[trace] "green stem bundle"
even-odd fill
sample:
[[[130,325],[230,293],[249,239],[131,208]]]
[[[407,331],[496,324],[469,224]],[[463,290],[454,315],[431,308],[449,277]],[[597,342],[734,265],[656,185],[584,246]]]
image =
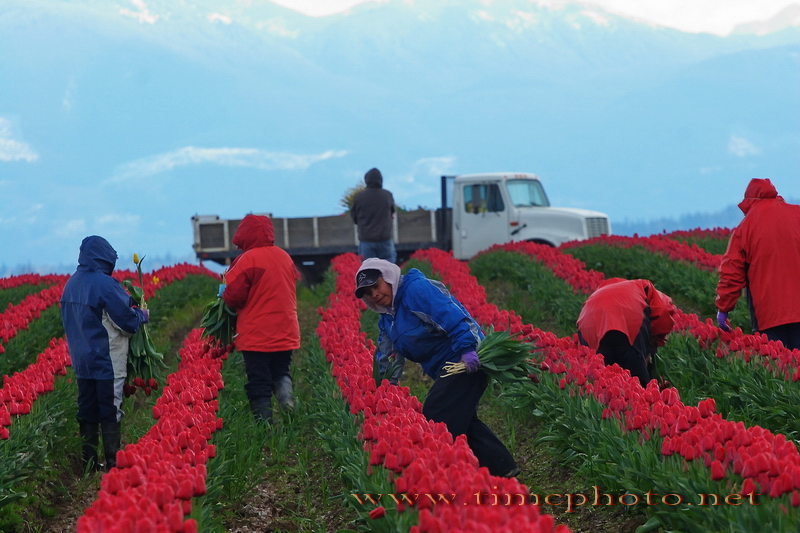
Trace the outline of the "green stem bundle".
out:
[[[156,386],[156,377],[161,369],[166,367],[161,353],[156,350],[149,333],[148,324],[144,323],[137,332],[133,334],[129,340],[128,369],[128,380],[133,381],[134,385],[143,389],[147,393]],[[131,280],[125,280],[123,284],[133,299],[141,309],[147,309],[142,272],[142,263],[144,256],[140,259],[134,253],[134,261],[137,266],[137,270],[140,286],[134,286]]]
[[[508,332],[490,330],[477,348],[477,353],[481,365],[480,369],[490,377],[501,382],[527,381],[536,370],[529,361],[536,348],[532,343],[516,338],[512,338]],[[446,377],[456,374],[466,372],[466,365],[462,362],[444,364],[445,374],[441,377]]]
[[[213,337],[217,339],[222,346],[229,346],[233,343],[236,332],[236,327],[237,313],[226,304],[222,298],[217,298],[216,300],[209,303],[205,308],[201,324],[203,329],[202,337]]]

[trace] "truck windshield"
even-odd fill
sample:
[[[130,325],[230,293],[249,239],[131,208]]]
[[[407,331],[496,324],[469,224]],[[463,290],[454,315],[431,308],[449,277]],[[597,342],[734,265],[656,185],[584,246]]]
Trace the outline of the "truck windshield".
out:
[[[506,181],[510,199],[515,207],[545,207],[549,206],[549,202],[541,184],[538,180],[526,179],[515,179]]]

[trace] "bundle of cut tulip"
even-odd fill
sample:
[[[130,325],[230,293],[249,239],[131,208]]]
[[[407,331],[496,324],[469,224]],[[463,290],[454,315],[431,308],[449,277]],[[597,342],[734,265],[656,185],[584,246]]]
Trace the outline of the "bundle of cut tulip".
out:
[[[126,396],[134,393],[137,387],[142,388],[148,396],[151,390],[157,386],[155,378],[160,368],[167,368],[163,361],[163,355],[156,350],[149,335],[148,324],[144,323],[140,328],[129,340],[128,377],[134,384],[126,386]],[[141,265],[144,258],[139,259],[138,255],[134,254],[134,262],[137,266],[137,270],[139,281],[139,286],[134,286],[131,280],[126,279],[123,283],[130,295],[141,309],[148,309],[144,293],[144,285]]]
[[[481,365],[480,369],[490,377],[500,382],[529,381],[531,375],[535,374],[537,370],[529,360],[536,349],[532,343],[516,338],[512,338],[507,331],[498,331],[490,330],[478,346],[477,352]],[[465,372],[466,368],[463,362],[444,364],[445,373],[443,377]]]
[[[202,337],[213,337],[217,339],[222,346],[232,346],[236,332],[236,327],[237,313],[226,304],[222,298],[217,298],[216,300],[209,303],[205,308],[201,323],[203,330]]]

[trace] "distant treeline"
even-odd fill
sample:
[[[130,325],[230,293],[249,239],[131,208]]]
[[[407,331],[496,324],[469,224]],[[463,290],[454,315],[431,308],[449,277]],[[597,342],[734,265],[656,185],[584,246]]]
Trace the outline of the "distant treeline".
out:
[[[741,222],[743,215],[738,206],[732,205],[720,211],[713,213],[698,213],[685,215],[675,218],[663,218],[646,221],[616,221],[612,219],[612,232],[617,235],[631,236],[635,233],[641,236],[646,236],[666,232],[681,230],[689,230],[697,228],[707,229],[720,228],[734,228]],[[800,204],[800,199],[785,198],[788,203]]]

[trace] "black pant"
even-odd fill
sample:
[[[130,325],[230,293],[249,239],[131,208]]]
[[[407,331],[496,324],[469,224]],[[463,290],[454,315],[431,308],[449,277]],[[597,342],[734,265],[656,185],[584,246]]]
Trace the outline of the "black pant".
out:
[[[443,378],[438,376],[428,392],[423,407],[423,414],[426,418],[435,422],[444,422],[453,437],[464,434],[470,447],[481,465],[488,468],[491,475],[504,476],[512,472],[517,466],[511,454],[500,440],[477,416],[478,403],[487,385],[487,376],[483,372],[457,374]]]
[[[292,354],[292,349],[287,351],[267,352],[242,351],[247,379],[245,386],[247,398],[251,400],[262,398],[271,398],[273,391],[274,384],[285,376],[290,376],[290,366]]]
[[[597,352],[604,356],[604,361],[606,365],[618,364],[621,368],[629,370],[631,375],[638,378],[642,387],[646,387],[650,379],[646,363],[649,341],[649,336],[640,331],[632,345],[629,341],[627,335],[619,331],[612,331],[606,333],[600,341]]]
[[[103,422],[117,422],[118,418],[118,407],[115,402],[115,379],[102,380],[88,379],[77,378],[78,392],[78,405],[77,420],[95,424]]]
[[[767,335],[768,339],[774,341],[781,341],[786,349],[800,349],[800,322],[796,323],[789,323],[765,329],[761,332]]]

